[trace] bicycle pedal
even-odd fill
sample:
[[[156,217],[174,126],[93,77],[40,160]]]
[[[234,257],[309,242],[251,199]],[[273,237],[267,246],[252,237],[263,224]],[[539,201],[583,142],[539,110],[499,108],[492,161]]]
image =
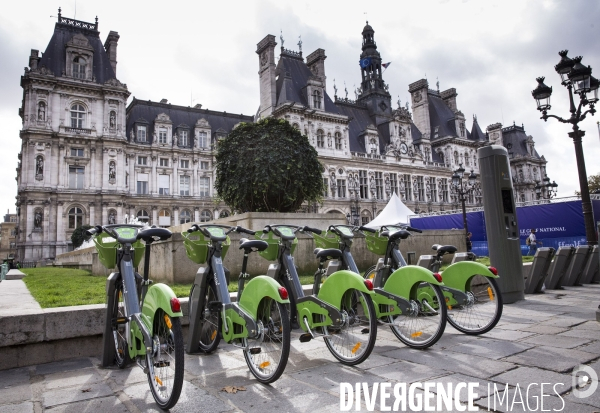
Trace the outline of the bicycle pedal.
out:
[[[259,347],[254,347],[256,348],[251,348],[249,349],[249,353],[253,355],[260,354],[261,352],[261,348]]]
[[[123,317],[122,318],[118,318],[116,319],[116,323],[117,325],[122,324],[126,324],[128,322],[127,318]]]
[[[370,330],[369,328],[365,328],[361,330],[361,333],[363,334],[367,334],[371,331]]]
[[[222,302],[214,301],[210,302],[209,301],[208,308],[211,313],[212,312],[219,312],[221,311],[223,306]]]
[[[299,340],[300,342],[305,343],[311,341],[313,337],[312,336],[310,333],[305,333],[301,335],[300,334]]]

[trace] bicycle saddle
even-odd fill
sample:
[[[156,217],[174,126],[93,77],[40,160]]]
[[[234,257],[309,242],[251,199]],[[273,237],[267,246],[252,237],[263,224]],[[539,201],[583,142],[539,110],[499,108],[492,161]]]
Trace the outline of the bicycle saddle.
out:
[[[160,241],[168,239],[172,236],[172,232],[165,228],[149,228],[139,232],[136,239],[141,239],[147,242],[151,242],[155,241],[155,237],[159,238]]]
[[[454,246],[450,245],[443,246],[438,244],[434,244],[432,247],[433,250],[437,251],[439,255],[452,254],[456,252],[457,250],[458,249]]]
[[[338,249],[325,249],[317,248],[313,251],[317,258],[326,259],[333,259],[342,257],[342,252]]]
[[[255,248],[255,251],[263,251],[269,247],[267,246],[269,246],[267,242],[262,240],[249,240],[245,238],[241,238],[243,239],[240,239],[240,244],[239,249],[243,249],[248,252],[254,248]]]
[[[392,241],[399,239],[405,239],[409,237],[411,233],[405,230],[399,230],[394,232],[393,231],[390,235],[390,231],[384,231],[380,233],[380,236],[383,236],[388,237]]]

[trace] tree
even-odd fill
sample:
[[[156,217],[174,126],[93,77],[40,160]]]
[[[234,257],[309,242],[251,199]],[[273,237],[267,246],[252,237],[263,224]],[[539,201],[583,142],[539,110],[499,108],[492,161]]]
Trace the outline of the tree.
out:
[[[589,193],[591,194],[596,193],[600,193],[600,173],[596,175],[592,175],[588,177],[588,181]],[[580,196],[580,191],[575,191],[575,195]]]
[[[267,118],[255,123],[241,123],[226,137],[217,143],[215,188],[221,198],[233,209],[242,212],[296,212],[305,200],[312,203],[321,201],[324,188],[322,174],[323,168],[319,161],[316,150],[312,147],[307,138],[285,120],[271,118]]]
[[[72,245],[73,243],[73,248],[75,249],[81,246],[90,236],[86,234],[86,230],[92,228],[92,226],[88,225],[82,225],[75,229],[71,237]]]

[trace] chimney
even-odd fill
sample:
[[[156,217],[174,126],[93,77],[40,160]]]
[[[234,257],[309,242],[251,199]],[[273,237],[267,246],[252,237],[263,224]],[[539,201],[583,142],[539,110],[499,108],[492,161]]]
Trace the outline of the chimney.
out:
[[[441,93],[441,97],[443,100],[452,111],[455,112],[457,111],[456,97],[457,95],[456,90],[455,88],[451,88],[442,92]]]
[[[114,31],[110,31],[108,36],[104,44],[105,49],[109,57],[110,62],[116,77],[117,55],[117,47],[118,41],[120,37],[118,33]]]
[[[31,70],[33,70],[37,69],[39,60],[40,60],[39,53],[39,51],[34,49],[31,49],[31,54],[29,60],[29,66]]]
[[[259,117],[263,118],[271,114],[276,104],[276,95],[275,56],[274,52],[276,44],[274,35],[268,35],[258,43],[256,52],[259,58],[259,73],[260,95],[260,102]]]
[[[162,99],[161,99],[160,103],[165,104],[169,103],[168,102],[168,100],[164,98]]]
[[[325,69],[324,62],[327,57],[324,49],[319,48],[308,56],[307,55],[306,62],[307,65],[315,77],[317,77],[322,80],[324,90],[326,90],[326,82]]]

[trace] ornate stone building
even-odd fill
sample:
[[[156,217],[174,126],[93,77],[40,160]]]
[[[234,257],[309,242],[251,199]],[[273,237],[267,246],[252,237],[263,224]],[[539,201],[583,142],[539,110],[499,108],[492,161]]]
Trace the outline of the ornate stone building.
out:
[[[98,22],[88,23],[62,17],[60,11],[53,35],[43,55],[33,49],[21,81],[23,100],[19,113],[23,122],[21,134],[22,145],[17,172],[18,258],[23,261],[51,258],[70,249],[70,237],[74,229],[83,224],[108,224],[134,217],[157,225],[166,226],[192,221],[207,221],[234,212],[219,202],[214,191],[214,141],[228,134],[239,122],[251,122],[260,117],[270,116],[286,119],[306,135],[317,150],[326,169],[323,178],[327,188],[322,205],[307,205],[306,209],[322,212],[341,211],[355,222],[367,222],[382,209],[393,192],[397,192],[411,209],[424,212],[455,209],[458,205],[450,187],[452,171],[461,165],[478,173],[476,149],[492,142],[506,145],[513,157],[519,199],[533,200],[533,181],[543,176],[546,161],[535,152],[533,140],[519,127],[502,128],[500,124],[491,125],[484,135],[475,117],[470,131],[466,128],[464,115],[457,107],[455,90],[431,90],[425,78],[411,84],[412,114],[408,106],[395,108],[382,74],[382,62],[374,38],[374,30],[368,25],[364,27],[360,65],[361,84],[353,100],[336,92],[332,101],[326,90],[325,51],[319,48],[304,59],[301,50],[294,52],[281,47],[277,64],[275,58],[276,40],[269,34],[257,46],[260,88],[260,104],[256,116],[237,115],[169,104],[166,99],[156,102],[135,100],[125,107],[131,91],[117,77],[118,32],[110,31],[104,43],[99,39]],[[478,195],[468,201],[477,205]]]
[[[14,258],[16,251],[16,236],[17,214],[12,214],[8,211],[5,215],[2,223],[0,223],[0,263],[6,259],[10,259]]]

